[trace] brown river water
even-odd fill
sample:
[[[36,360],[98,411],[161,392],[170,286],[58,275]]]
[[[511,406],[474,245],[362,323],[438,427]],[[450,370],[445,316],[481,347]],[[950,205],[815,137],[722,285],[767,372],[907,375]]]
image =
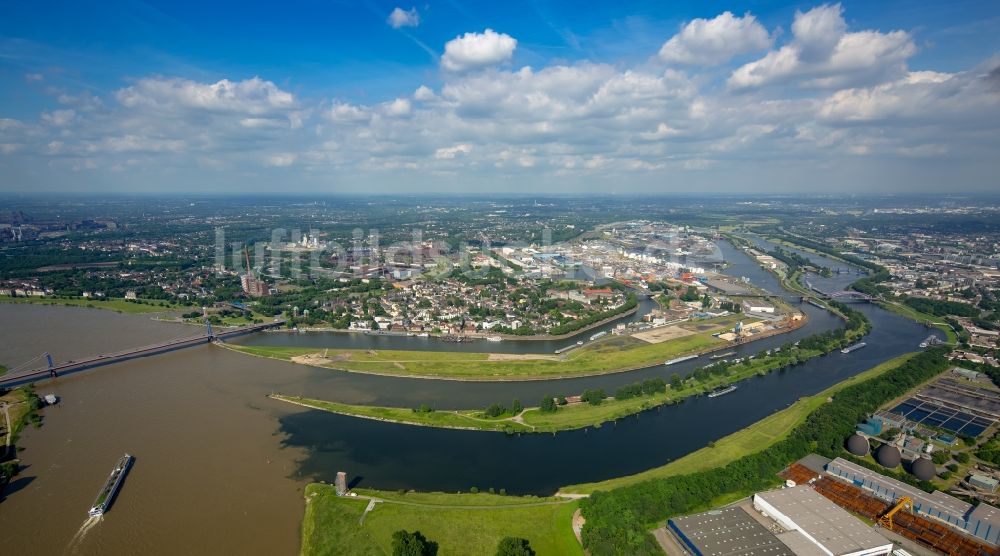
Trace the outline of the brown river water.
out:
[[[294,409],[265,398],[270,386],[261,367],[278,364],[294,375],[308,370],[265,360],[238,357],[210,345],[86,371],[39,385],[38,394],[54,393],[62,399],[58,405],[43,410],[44,424],[40,429],[27,428],[20,441],[22,463],[27,466],[8,488],[0,507],[0,545],[4,554],[297,554],[303,506],[301,495],[306,480],[293,478],[302,450],[282,447],[278,418]],[[195,327],[151,321],[149,317],[75,308],[0,305],[0,360],[11,367],[49,349],[57,361],[199,333]],[[88,523],[86,512],[117,459],[127,451],[137,459],[110,511],[95,523]]]

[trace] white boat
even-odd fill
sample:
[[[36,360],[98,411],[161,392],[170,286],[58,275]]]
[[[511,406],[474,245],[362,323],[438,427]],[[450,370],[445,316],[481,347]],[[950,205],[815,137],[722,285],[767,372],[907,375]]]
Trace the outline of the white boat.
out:
[[[504,339],[503,338],[499,336],[490,336],[485,339],[490,342],[500,342]]]
[[[700,357],[697,354],[681,357],[680,357],[665,361],[664,365],[668,365],[667,366],[686,361],[694,359]]]
[[[840,351],[844,354],[848,354],[858,349],[864,348],[867,344],[864,342],[860,342],[858,343],[844,348]]]
[[[426,338],[429,337],[429,333],[424,332],[416,334],[416,337]]]

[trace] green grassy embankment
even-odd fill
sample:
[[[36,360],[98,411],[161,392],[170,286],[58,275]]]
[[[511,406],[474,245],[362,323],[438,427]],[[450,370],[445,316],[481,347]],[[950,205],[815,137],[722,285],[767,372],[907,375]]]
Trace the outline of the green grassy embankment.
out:
[[[473,380],[523,380],[588,375],[631,370],[660,364],[669,359],[728,347],[730,343],[711,335],[729,328],[738,320],[755,321],[739,314],[705,321],[697,321],[683,325],[698,330],[690,335],[658,343],[649,343],[630,337],[610,337],[589,344],[561,356],[389,350],[334,349],[319,351],[314,348],[226,345],[231,349],[252,355],[340,370],[378,374]]]
[[[578,502],[552,498],[518,497],[488,494],[400,493],[380,491],[358,490],[360,497],[337,497],[333,485],[311,483],[305,490],[306,509],[302,527],[301,555],[391,555],[391,536],[397,530],[418,531],[439,547],[438,555],[493,556],[501,539],[507,536],[525,538],[538,555],[583,554],[570,526]],[[370,512],[365,513],[370,497],[380,500]]]
[[[482,411],[472,410],[446,411],[442,410],[421,412],[412,409],[388,407],[353,405],[277,394],[272,394],[270,398],[311,408],[349,416],[413,425],[445,428],[493,431],[525,432],[531,429],[509,418],[486,418]]]
[[[48,305],[57,305],[111,310],[121,313],[154,313],[185,309],[186,307],[164,301],[152,300],[127,300],[120,298],[105,299],[83,298],[28,297],[18,297],[0,296],[0,303]],[[166,305],[161,307],[160,303]]]
[[[804,361],[821,354],[822,350],[793,348],[791,352],[757,356],[746,363],[732,366],[719,373],[704,372],[695,377],[684,380],[678,388],[667,387],[665,391],[623,399],[607,398],[601,404],[577,403],[559,407],[555,412],[544,412],[538,407],[527,408],[517,416],[508,413],[494,418],[486,416],[483,410],[434,410],[420,411],[408,408],[355,405],[276,394],[272,398],[308,407],[345,415],[410,425],[513,433],[520,432],[547,433],[596,426],[663,405],[677,402],[687,397],[704,393],[718,387],[788,366],[794,361]]]
[[[645,481],[650,479],[670,477],[723,466],[742,457],[761,451],[786,437],[794,428],[804,422],[807,416],[824,404],[839,391],[845,388],[881,375],[900,366],[917,354],[909,353],[890,360],[847,379],[814,395],[801,398],[787,408],[779,411],[747,427],[668,464],[633,475],[604,481],[563,487],[559,492],[567,494],[587,494],[599,490],[608,490]]]

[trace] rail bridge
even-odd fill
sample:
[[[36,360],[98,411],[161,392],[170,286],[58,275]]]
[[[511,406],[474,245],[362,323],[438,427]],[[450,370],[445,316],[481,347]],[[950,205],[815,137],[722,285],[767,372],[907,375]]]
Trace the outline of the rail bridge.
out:
[[[0,377],[0,388],[18,386],[98,367],[200,345],[281,326],[285,323],[282,319],[273,322],[246,326],[217,332],[206,321],[206,333],[198,336],[174,339],[169,341],[133,348],[109,354],[90,356],[85,359],[54,364],[51,354],[45,353],[21,365],[23,367],[44,357],[47,366],[11,372]]]

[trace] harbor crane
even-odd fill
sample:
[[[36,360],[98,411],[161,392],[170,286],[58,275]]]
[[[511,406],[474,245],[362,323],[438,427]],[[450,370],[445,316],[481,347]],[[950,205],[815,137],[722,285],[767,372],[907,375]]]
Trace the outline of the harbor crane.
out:
[[[878,521],[879,525],[891,531],[893,530],[894,525],[893,520],[893,516],[901,510],[906,509],[912,513],[913,511],[913,503],[911,498],[904,496],[898,499],[895,505],[883,514]]]

